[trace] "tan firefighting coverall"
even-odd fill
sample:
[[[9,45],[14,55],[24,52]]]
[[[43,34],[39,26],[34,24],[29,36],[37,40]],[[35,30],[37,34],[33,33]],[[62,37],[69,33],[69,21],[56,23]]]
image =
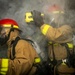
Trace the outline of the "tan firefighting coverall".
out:
[[[72,28],[69,25],[63,25],[61,27],[58,28],[53,28],[52,26],[45,24],[41,26],[41,31],[46,36],[50,42],[51,41],[52,43],[56,43],[54,44],[54,53],[55,53],[55,58],[56,58],[56,60],[61,60],[67,57],[67,52],[66,52],[67,51],[66,48],[64,46],[60,45],[60,43],[67,43],[67,42],[71,42],[72,41]],[[58,66],[58,70],[60,72],[60,75],[62,75],[61,73],[72,73],[75,72],[75,69],[74,68],[68,68],[68,66],[67,65],[60,65],[60,66]],[[48,50],[48,55],[51,60],[53,58],[53,53],[52,53],[52,45],[49,44],[49,50]],[[64,75],[64,74],[63,75]],[[67,75],[67,74],[66,74]]]
[[[24,40],[19,40],[16,46],[15,47],[15,59],[13,60],[10,59],[10,54],[12,57],[12,46],[9,42],[8,47],[8,53],[9,61],[8,59],[9,64],[8,62],[8,68],[7,75],[33,75],[35,73],[36,69],[37,68],[33,66],[34,61],[35,57],[38,57],[38,53],[37,55],[36,50],[35,51],[31,44]],[[1,58],[0,61],[2,64]]]

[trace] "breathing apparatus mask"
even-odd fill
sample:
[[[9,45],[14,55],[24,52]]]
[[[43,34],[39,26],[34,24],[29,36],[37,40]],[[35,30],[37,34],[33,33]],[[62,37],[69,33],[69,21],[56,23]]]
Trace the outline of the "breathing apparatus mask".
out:
[[[0,26],[0,45],[3,45],[8,41],[9,37],[6,32],[6,30],[9,28],[5,28],[1,26]]]

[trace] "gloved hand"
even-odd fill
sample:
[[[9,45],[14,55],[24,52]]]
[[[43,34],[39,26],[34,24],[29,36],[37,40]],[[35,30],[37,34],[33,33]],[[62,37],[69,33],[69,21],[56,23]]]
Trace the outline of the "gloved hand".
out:
[[[33,19],[36,26],[41,27],[41,25],[45,24],[44,23],[42,15],[41,17],[41,12],[35,10],[31,11],[31,12],[33,16]]]

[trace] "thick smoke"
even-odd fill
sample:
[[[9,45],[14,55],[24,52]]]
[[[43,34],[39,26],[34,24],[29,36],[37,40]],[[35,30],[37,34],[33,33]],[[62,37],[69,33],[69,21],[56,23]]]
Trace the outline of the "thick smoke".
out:
[[[51,5],[56,4],[60,6],[61,8],[65,10],[66,9],[65,5],[67,4],[67,0],[0,0],[0,19],[5,18],[10,18],[15,19],[18,23],[20,27],[23,31],[22,35],[20,36],[24,37],[28,37],[34,39],[34,41],[36,41],[39,45],[41,49],[41,51],[42,51],[46,54],[47,54],[47,50],[46,47],[47,43],[47,39],[41,34],[40,29],[36,28],[35,26],[26,24],[24,20],[25,18],[25,13],[33,10],[37,10],[43,12],[41,13],[49,14],[49,12],[47,12],[48,9]],[[47,21],[47,17],[45,21],[48,22],[50,21]],[[47,57],[45,59],[48,57],[46,55],[43,57]],[[69,21],[68,19],[67,23]],[[73,17],[72,15],[71,17]]]
[[[75,0],[67,0],[66,7],[66,15],[67,13],[66,18],[67,16],[66,23],[68,24],[73,28],[74,34],[75,36]]]

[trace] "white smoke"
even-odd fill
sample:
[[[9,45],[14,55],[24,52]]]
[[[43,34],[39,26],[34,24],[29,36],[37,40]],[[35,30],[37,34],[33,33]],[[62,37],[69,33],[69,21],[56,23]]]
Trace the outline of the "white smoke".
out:
[[[40,46],[41,50],[45,52],[45,53],[48,51],[45,51],[46,41],[47,41],[45,37],[41,34],[40,29],[36,28],[34,27],[36,26],[31,25],[30,27],[29,25],[25,23],[24,18],[25,20],[25,12],[28,12],[34,10],[34,9],[42,12],[43,13],[48,14],[47,10],[51,5],[56,4],[60,6],[61,8],[65,10],[67,8],[65,7],[67,3],[67,0],[0,0],[0,12],[1,16],[0,14],[0,19],[5,18],[10,18],[15,19],[18,23],[21,29],[23,30],[22,37],[30,37],[36,41]],[[48,22],[47,20],[46,22]]]

